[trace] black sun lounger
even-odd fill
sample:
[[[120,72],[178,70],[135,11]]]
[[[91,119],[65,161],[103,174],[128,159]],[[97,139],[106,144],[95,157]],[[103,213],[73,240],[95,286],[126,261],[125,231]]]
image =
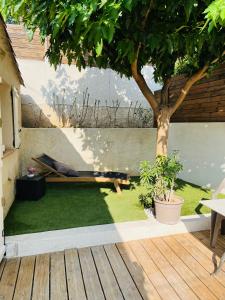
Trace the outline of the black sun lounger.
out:
[[[49,171],[45,174],[46,178],[46,182],[109,182],[113,183],[116,189],[117,193],[121,193],[120,185],[130,185],[129,175],[125,173],[117,172],[110,172],[88,171],[76,171],[68,166],[56,160],[45,154],[44,154],[36,158],[32,158],[33,160],[44,168]]]

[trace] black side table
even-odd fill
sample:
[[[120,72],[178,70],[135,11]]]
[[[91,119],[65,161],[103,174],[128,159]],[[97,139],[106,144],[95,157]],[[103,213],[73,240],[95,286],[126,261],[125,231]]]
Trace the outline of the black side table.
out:
[[[41,197],[45,195],[45,189],[46,191],[45,182],[45,177],[41,176],[42,175],[37,175],[31,178],[25,175],[26,176],[20,177],[22,178],[17,179],[16,184],[16,199],[21,200],[37,200],[41,198]]]

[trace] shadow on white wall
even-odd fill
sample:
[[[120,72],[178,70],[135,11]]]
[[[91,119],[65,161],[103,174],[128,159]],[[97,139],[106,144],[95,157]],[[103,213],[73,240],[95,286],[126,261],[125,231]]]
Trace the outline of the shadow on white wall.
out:
[[[22,146],[21,150],[22,166],[23,174],[28,166],[32,162],[30,158],[38,156],[44,153],[48,154],[54,158],[70,165],[77,170],[86,171],[84,170],[118,171],[127,172],[132,175],[139,175],[139,166],[140,160],[153,160],[155,151],[155,138],[156,130],[151,128],[149,129],[103,128],[99,129],[95,128],[88,128],[84,129],[80,128],[24,128],[22,131]]]
[[[148,128],[153,126],[153,112],[149,105],[143,104],[139,98],[143,97],[142,95],[138,98],[133,97],[136,92],[141,94],[135,83],[131,85],[129,80],[119,78],[117,75],[113,77],[114,84],[112,89],[104,84],[108,79],[109,87],[111,84],[110,78],[113,72],[109,69],[105,70],[100,70],[96,68],[88,69],[78,73],[78,77],[76,78],[67,72],[68,66],[60,66],[55,73],[55,78],[48,78],[40,87],[41,98],[33,93],[31,88],[24,89],[22,96],[23,122],[23,127],[92,127],[104,128],[109,127]],[[114,98],[110,99],[111,90],[114,91]],[[99,98],[94,98],[97,92]],[[125,87],[129,84],[129,89]],[[131,100],[132,96],[135,101]]]
[[[69,101],[72,95],[76,94],[81,101],[83,91],[88,87],[90,93],[93,99],[107,100],[109,104],[118,99],[121,103],[122,106],[129,106],[130,102],[135,102],[138,100],[143,106],[148,107],[149,106],[133,79],[122,78],[115,72],[110,69],[105,70],[96,68],[88,68],[80,72],[74,65],[69,66],[67,65],[62,65],[58,67],[56,71],[46,62],[27,60],[19,59],[19,64],[21,72],[25,82],[25,88],[22,89],[22,94],[28,94],[38,103],[50,103],[51,101],[49,92],[55,92],[60,94],[65,88],[68,101]],[[160,85],[155,83],[153,77],[153,69],[149,66],[143,67],[143,73],[152,90],[160,89]]]

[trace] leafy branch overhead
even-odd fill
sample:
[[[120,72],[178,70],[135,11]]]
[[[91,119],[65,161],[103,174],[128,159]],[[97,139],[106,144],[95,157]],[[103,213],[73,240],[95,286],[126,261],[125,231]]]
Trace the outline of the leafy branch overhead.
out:
[[[82,68],[96,66],[100,68],[111,68],[123,76],[134,78],[139,88],[152,108],[157,119],[158,128],[157,145],[157,153],[166,155],[170,117],[182,104],[191,87],[198,81],[206,76],[208,72],[218,65],[225,62],[225,54],[224,0],[179,0],[175,1],[167,0],[72,0],[64,1],[60,0],[3,0],[2,5],[2,12],[6,17],[11,17],[23,23],[31,33],[39,29],[42,41],[49,37],[49,47],[46,54],[51,64],[56,66],[61,63],[62,55],[66,56],[70,64],[74,60],[78,68]],[[155,81],[163,84],[161,97],[158,101],[141,73],[142,68],[148,64],[153,65]],[[171,104],[168,95],[172,77],[183,72],[187,75],[187,81],[181,89],[176,101]]]
[[[224,6],[224,0],[214,1],[218,4],[212,4],[206,11],[209,0],[201,1],[190,0],[176,1],[165,0],[161,1],[137,0],[106,0],[58,1],[52,0],[47,1],[37,0],[7,0],[2,2],[3,11],[6,16],[12,15],[16,19],[22,21],[29,30],[33,31],[38,28],[42,39],[50,37],[50,47],[46,54],[52,64],[56,65],[60,63],[63,54],[67,56],[70,62],[74,59],[79,68],[96,65],[103,68],[110,67],[122,75],[131,76],[130,64],[135,60],[137,49],[140,44],[138,64],[139,71],[145,64],[152,64],[155,70],[154,75],[156,81],[164,80],[177,72],[177,66],[183,66],[188,73],[192,73],[202,67],[205,63],[213,60],[221,55],[224,44],[224,29],[219,31],[214,28],[213,32],[209,35],[207,30],[200,31],[205,22],[204,11],[208,12],[207,17],[212,16],[213,22],[222,22],[214,17],[215,6]],[[220,19],[225,18],[221,8]],[[184,71],[179,67],[179,72]],[[146,12],[148,12],[146,20]]]

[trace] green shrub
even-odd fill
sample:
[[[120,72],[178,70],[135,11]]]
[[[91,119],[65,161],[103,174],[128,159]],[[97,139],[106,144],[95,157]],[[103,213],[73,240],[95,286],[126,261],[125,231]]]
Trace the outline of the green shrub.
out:
[[[183,169],[183,167],[178,158],[175,152],[171,156],[157,156],[153,164],[148,161],[142,161],[140,164],[140,181],[141,185],[147,187],[148,192],[139,196],[139,200],[142,205],[147,208],[151,206],[154,200],[166,201],[170,201],[172,197],[175,186],[175,181],[179,172]]]

